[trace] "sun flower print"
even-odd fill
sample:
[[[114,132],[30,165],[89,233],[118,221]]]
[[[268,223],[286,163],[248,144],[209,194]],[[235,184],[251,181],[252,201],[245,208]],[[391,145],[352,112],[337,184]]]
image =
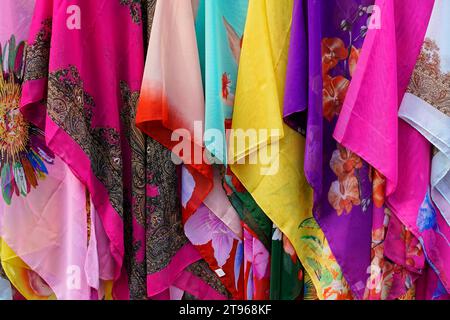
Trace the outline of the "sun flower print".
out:
[[[28,123],[20,112],[19,106],[23,76],[22,59],[26,44],[22,42],[16,46],[16,41],[13,35],[0,52],[0,188],[3,199],[9,206],[12,202],[14,195],[26,197],[48,174],[48,166],[53,164],[55,156],[48,148],[45,143],[45,138],[41,130]],[[15,57],[13,62],[5,66],[6,57]]]

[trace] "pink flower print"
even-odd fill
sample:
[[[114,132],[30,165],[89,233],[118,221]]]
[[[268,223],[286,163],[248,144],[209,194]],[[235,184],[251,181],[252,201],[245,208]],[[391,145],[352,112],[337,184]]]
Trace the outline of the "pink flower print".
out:
[[[193,195],[196,184],[194,178],[184,164],[182,167],[182,178],[181,199],[181,203],[184,209],[185,208],[186,208]]]
[[[259,280],[260,280],[268,276],[269,270],[268,268],[269,264],[269,253],[265,247],[259,239],[255,237],[246,229],[244,229],[244,251],[245,263],[250,262],[252,265],[253,275]]]
[[[233,247],[234,240],[239,240],[237,236],[216,216],[205,206],[202,206],[188,219],[185,225],[185,233],[189,240],[195,245],[205,245],[211,241],[214,252],[214,256],[217,262],[219,267],[223,267],[226,263]]]
[[[379,265],[377,260],[374,260],[368,270],[370,273],[370,275],[368,279],[367,278],[366,291],[365,295],[367,300],[369,297],[373,299],[379,295],[382,289],[382,282],[383,278],[382,274],[382,270]]]

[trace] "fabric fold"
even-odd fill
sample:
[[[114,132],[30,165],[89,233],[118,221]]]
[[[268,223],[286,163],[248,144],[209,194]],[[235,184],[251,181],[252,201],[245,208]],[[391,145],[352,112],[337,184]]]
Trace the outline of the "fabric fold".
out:
[[[393,1],[379,0],[374,3],[379,7],[380,17],[380,28],[370,28],[367,33],[366,39],[362,48],[357,68],[350,86],[333,135],[337,141],[360,156],[387,178],[387,196],[395,191],[398,180],[398,153],[400,132],[398,127],[397,112],[407,87],[424,38],[434,2],[433,0],[421,1]],[[408,21],[416,21],[412,26]],[[383,78],[379,78],[379,74],[384,74]]]
[[[321,299],[348,296],[348,290],[342,282],[342,273],[331,252],[323,233],[312,215],[312,191],[305,178],[303,171],[305,141],[298,133],[283,123],[283,100],[293,6],[293,1],[282,2],[269,0],[265,1],[250,0],[240,62],[232,126],[234,132],[230,139],[231,169],[259,206],[291,242],[303,265],[313,282]],[[239,143],[239,132],[253,132],[257,137]],[[331,277],[320,277],[324,273]],[[267,161],[254,161],[261,158]]]
[[[19,100],[27,95],[26,86],[22,82],[28,80],[29,74],[24,71],[26,65],[35,63],[38,57],[26,55],[34,48],[25,41],[30,25],[37,23],[31,21],[34,7],[36,20],[40,20],[41,4],[34,1],[5,1],[1,4],[2,14],[8,12],[9,16],[1,19],[0,45],[3,49],[0,61],[0,161],[1,183],[0,218],[0,236],[2,240],[1,258],[4,271],[18,291],[27,299],[91,299],[91,290],[101,290],[100,277],[107,280],[113,276],[104,269],[101,275],[95,262],[99,254],[95,242],[101,244],[109,241],[100,234],[92,236],[89,231],[90,201],[86,196],[85,187],[73,174],[68,166],[51,149],[46,143],[45,132],[27,121],[19,111]],[[8,41],[4,42],[4,37],[9,37]]]
[[[447,3],[436,2],[427,31],[426,37],[413,74],[410,85],[399,110],[399,117],[416,129],[434,146],[431,177],[432,197],[447,222],[450,223],[450,213],[448,208],[450,203],[450,119],[448,77],[450,71],[448,42],[443,35],[445,31],[450,29],[447,12],[450,8]]]
[[[237,215],[227,198],[221,184],[218,169],[213,167],[208,159],[203,141],[205,113],[204,79],[205,75],[205,5],[205,1],[193,2],[185,0],[176,2],[157,1],[149,44],[143,82],[136,119],[137,126],[145,133],[172,151],[172,162],[181,165],[181,207],[185,234],[233,296],[237,296],[240,291],[235,287],[233,267],[237,243],[241,241],[242,233]],[[184,58],[180,60],[180,52]],[[180,74],[185,75],[184,81]]]
[[[436,250],[438,241],[442,243],[441,254],[445,252],[445,242],[436,237],[435,245],[428,242],[433,237],[430,233],[428,240],[426,230],[433,230],[438,233],[440,224],[434,205],[429,202],[430,145],[416,130],[402,120],[398,121],[398,110],[403,99],[409,100],[408,95],[404,96],[410,82],[419,52],[423,42],[433,7],[435,1],[395,1],[375,1],[380,11],[380,28],[369,28],[356,70],[334,132],[334,137],[344,146],[363,158],[387,179],[386,192],[387,197],[386,201],[387,205],[401,222],[420,242],[427,260],[430,264],[441,263]],[[413,20],[417,22],[412,25],[408,22]],[[423,273],[419,267],[415,272]],[[386,75],[380,78],[380,74]]]
[[[349,87],[356,69],[367,30],[376,12],[373,1],[359,0],[361,1],[330,1],[326,6],[320,1],[299,1],[294,8],[294,17],[289,55],[284,104],[285,121],[306,137],[305,149],[304,174],[314,193],[313,216],[324,233],[332,251],[355,297],[361,299],[365,290],[370,262],[370,239],[373,215],[383,215],[383,202],[376,201],[375,197],[383,196],[384,184],[381,176],[373,174],[372,168],[357,155],[335,141],[332,135]],[[294,84],[303,86],[299,91]],[[292,112],[291,116],[286,119],[286,114]]]
[[[144,58],[141,11],[121,1],[105,2],[81,2],[73,7],[72,24],[68,24],[66,10],[54,10],[65,6],[60,0],[44,1],[37,0],[33,20],[26,66],[21,110],[27,119],[43,130],[48,147],[70,167],[74,174],[88,190],[109,240],[109,254],[114,258],[114,298],[129,299],[129,294],[124,259],[124,217],[130,216],[131,190],[131,170],[132,166],[130,144],[131,133],[123,131],[128,127],[130,111],[135,106],[141,82]],[[104,36],[112,32],[115,37]],[[84,50],[87,46],[93,50]],[[94,23],[100,20],[104,23]]]
[[[204,97],[202,85],[202,80],[195,25],[195,18],[191,2],[185,0],[175,2],[161,1],[157,3],[149,45],[148,55],[136,117],[137,127],[172,151],[181,158],[179,163],[184,162],[195,182],[195,186],[188,198],[182,203],[185,211],[193,214],[210,192],[213,186],[213,172],[211,166],[204,162],[203,150]],[[188,79],[179,76],[184,74]],[[184,58],[180,59],[180,53]]]
[[[447,19],[443,12],[448,12],[443,2],[436,2],[433,11],[427,33],[408,88],[408,92],[405,96],[398,115],[406,121],[402,125],[412,132],[403,142],[403,149],[399,159],[403,165],[404,176],[398,191],[392,195],[391,204],[396,209],[399,216],[418,238],[422,244],[428,263],[439,278],[440,283],[446,291],[450,293],[449,273],[446,267],[450,256],[450,227],[447,220],[448,212],[440,210],[447,209],[445,197],[447,187],[448,163],[448,133],[450,128],[449,111],[446,101],[446,89],[445,73],[449,70],[446,46],[446,41],[439,36],[448,25]],[[430,164],[431,146],[437,150]],[[421,172],[417,177],[411,177],[415,172]]]

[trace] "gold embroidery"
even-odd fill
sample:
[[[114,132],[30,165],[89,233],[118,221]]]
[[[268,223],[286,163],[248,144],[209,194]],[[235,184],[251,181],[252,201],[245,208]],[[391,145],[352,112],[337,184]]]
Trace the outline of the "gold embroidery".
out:
[[[85,92],[83,82],[80,78],[78,71],[73,65],[68,68],[56,71],[49,74],[49,79],[47,109],[49,117],[73,139],[83,150],[90,160],[92,170],[95,175],[108,191],[111,204],[121,217],[123,217],[123,206],[122,155],[120,134],[116,129],[110,128],[92,127],[93,109],[96,107],[92,96]]]
[[[91,233],[92,225],[91,227],[92,222],[91,215],[91,207],[90,194],[88,190],[88,189],[85,190],[86,208],[87,227],[87,244],[89,247],[89,242],[91,237]]]
[[[134,23],[140,24],[142,20],[141,11],[141,5],[140,0],[120,0],[120,4],[126,6],[128,6],[130,11],[130,14]]]
[[[45,78],[48,76],[48,71],[50,52],[51,33],[52,23],[52,19],[47,19],[42,22],[42,28],[37,34],[36,38],[33,44],[27,48],[26,53],[26,64],[25,68],[24,81],[35,80]]]
[[[408,91],[427,102],[435,108],[450,117],[450,73],[442,73],[441,68],[440,49],[434,41],[428,38],[425,41],[420,54],[409,86]]]
[[[124,127],[124,133],[131,148],[131,166],[133,178],[132,179],[131,191],[132,199],[131,210],[138,223],[145,226],[145,180],[145,143],[144,136],[141,131],[139,131],[135,125],[136,121],[136,114],[137,104],[139,97],[139,91],[131,91],[131,90],[125,81],[120,81],[120,88],[122,103],[122,108],[120,113],[121,121]]]
[[[144,25],[143,29],[144,33],[145,47],[149,46],[148,45],[149,40],[153,23],[154,14],[156,7],[156,0],[142,0],[142,14]]]

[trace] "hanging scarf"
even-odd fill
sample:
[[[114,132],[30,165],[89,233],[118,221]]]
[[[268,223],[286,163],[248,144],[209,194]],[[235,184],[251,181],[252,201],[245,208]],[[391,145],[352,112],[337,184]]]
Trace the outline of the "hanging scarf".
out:
[[[447,40],[443,35],[450,27],[447,17],[448,3],[436,2],[428,29],[425,41],[420,55],[409,87],[399,111],[399,116],[415,128],[431,142],[435,149],[432,163],[431,184],[431,196],[446,221],[450,225],[450,138],[449,132],[450,126],[450,106],[448,101],[449,61]]]
[[[229,139],[233,144],[231,169],[249,192],[260,207],[289,239],[318,290],[319,297],[324,298],[347,293],[347,289],[341,286],[338,280],[342,279],[342,273],[329,249],[327,242],[312,216],[312,193],[302,173],[303,161],[304,138],[283,123],[282,114],[284,83],[287,62],[290,31],[290,23],[293,10],[293,2],[265,1],[250,1],[240,63],[232,128],[245,130],[266,130],[266,135],[262,134],[251,141],[240,146],[232,140],[238,138],[236,134]],[[250,163],[250,155],[266,155],[267,163]],[[245,164],[239,164],[238,160],[248,160]],[[270,154],[272,145],[275,150]]]
[[[235,286],[233,267],[234,261],[230,256],[234,257],[241,232],[239,223],[229,217],[236,215],[220,184],[220,177],[203,158],[203,139],[204,101],[202,81],[204,66],[204,35],[204,3],[196,1],[183,1],[171,3],[161,1],[157,3],[149,46],[148,55],[137,116],[137,124],[140,129],[182,158],[172,160],[176,163],[185,162],[181,167],[181,201],[184,227],[186,235],[234,297],[239,291]],[[225,296],[215,290],[209,291],[201,290],[203,297],[208,298],[205,292],[210,292],[209,298],[220,299]],[[191,254],[182,259],[178,259],[178,263],[186,263],[196,255]],[[179,73],[189,75],[190,81],[179,81]],[[185,59],[179,59],[179,52],[184,52],[184,56],[189,58],[190,63],[186,63]],[[186,152],[177,152],[176,148],[180,148],[180,137],[183,147]],[[178,28],[171,27],[175,20]],[[195,124],[200,124],[200,128],[194,129]],[[171,139],[172,132],[177,139]],[[223,243],[219,249],[218,243]]]
[[[270,277],[270,248],[271,222],[257,206],[247,191],[243,188],[229,169],[228,164],[228,131],[231,127],[238,70],[248,6],[248,0],[240,0],[231,4],[224,1],[205,1],[205,8],[205,70],[206,74],[205,81],[205,145],[219,167],[221,175],[220,179],[233,206],[239,215],[228,215],[221,219],[233,230],[235,229],[231,221],[236,221],[243,230],[243,239],[237,254],[234,268],[235,274],[235,279],[243,278],[244,288],[244,299],[249,300],[259,299],[264,300],[269,299]],[[267,231],[263,236],[261,230]],[[251,221],[255,223],[247,223]]]
[[[29,53],[33,51],[33,46],[17,40],[25,38],[31,18],[34,2],[26,1],[14,2],[8,1],[2,4],[15,20],[11,25],[19,27],[6,45],[4,52],[8,52],[8,59],[2,58],[2,62],[10,66],[6,69],[2,69],[1,86],[7,102],[1,110],[6,113],[1,118],[7,120],[3,133],[6,137],[2,141],[2,193],[1,210],[2,262],[5,272],[22,295],[28,299],[89,299],[96,296],[103,296],[103,280],[111,279],[109,254],[105,249],[104,243],[108,241],[101,224],[97,223],[96,211],[90,209],[91,205],[84,186],[74,175],[68,166],[48,146],[42,130],[27,122],[19,111],[19,99],[27,96],[29,87],[25,84],[21,87],[23,81],[28,79],[28,72],[23,73],[23,53],[27,52],[25,64],[32,64]],[[43,3],[36,3],[35,17],[31,26],[31,33],[35,32],[37,24],[41,28],[40,11]],[[72,286],[68,285],[68,280],[74,281]],[[10,143],[16,148],[7,148]],[[68,279],[68,273],[74,277]]]
[[[400,221],[421,243],[425,255],[429,258],[427,244],[421,238],[423,229],[436,230],[435,225],[428,225],[423,221],[436,221],[421,219],[425,216],[434,217],[435,211],[426,195],[429,180],[430,158],[430,147],[426,140],[411,127],[397,117],[398,108],[408,85],[426,30],[434,1],[417,1],[412,10],[411,2],[376,1],[380,13],[381,29],[373,28],[369,30],[360,56],[358,65],[351,83],[333,136],[343,145],[360,156],[374,167],[382,176],[386,177],[386,203]],[[420,261],[420,251],[415,251],[418,255],[417,265],[410,260],[395,261],[413,273],[422,273],[423,265]],[[385,249],[385,254],[394,261],[396,256],[395,251]],[[413,27],[406,21],[416,21]],[[379,73],[387,75],[380,79]],[[422,217],[418,210],[425,213]]]
[[[26,36],[31,20],[32,8],[26,9],[26,6],[34,3],[14,3],[7,1],[1,5],[2,13],[2,19],[0,25],[0,71],[0,112],[3,120],[0,123],[0,184],[2,192],[0,196],[0,202],[5,201],[10,204],[14,195],[18,194],[15,190],[19,191],[15,186],[15,179],[12,179],[12,167],[20,168],[22,162],[13,163],[11,155],[17,155],[18,151],[23,151],[24,142],[19,144],[19,139],[14,138],[16,129],[10,128],[9,123],[5,122],[7,116],[9,121],[19,119],[20,115],[13,115],[17,106],[16,101],[20,98],[21,88],[21,83],[17,83],[23,78],[21,72],[16,69],[21,67],[25,45],[22,41]],[[11,284],[2,266],[8,258],[8,254],[0,248],[0,256],[2,263],[0,266],[0,300],[13,300],[13,293]],[[17,121],[20,125],[15,127],[21,131],[20,138],[20,142],[28,133],[23,121]],[[2,227],[2,223],[4,212],[3,204],[1,205],[0,218],[0,227]],[[24,17],[19,21],[13,21],[20,13]],[[16,151],[16,145],[22,147]],[[23,192],[29,191],[22,188]],[[4,242],[0,239],[2,246]],[[10,183],[14,180],[14,184]],[[3,234],[2,230],[0,236]]]
[[[126,269],[124,263],[124,221],[131,215],[132,191],[131,174],[132,170],[131,145],[134,136],[129,127],[141,82],[143,66],[143,42],[141,13],[139,3],[121,1],[103,2],[80,1],[64,10],[53,10],[65,6],[61,1],[37,1],[30,40],[31,45],[27,53],[27,64],[21,110],[32,122],[44,131],[48,147],[68,165],[76,176],[87,188],[92,198],[92,204],[107,235],[108,256],[112,257],[110,275],[114,281],[114,298],[129,298]],[[84,50],[87,46],[93,50]],[[108,34],[115,34],[112,39]]]
[[[448,267],[450,260],[450,238],[449,209],[450,157],[450,138],[449,134],[450,126],[450,109],[446,99],[448,90],[446,76],[448,71],[446,39],[439,36],[449,26],[442,14],[448,11],[448,4],[436,1],[433,11],[425,40],[414,71],[410,84],[400,107],[399,116],[418,131],[413,134],[421,133],[424,137],[416,138],[426,145],[422,148],[427,151],[420,162],[411,162],[407,172],[411,174],[417,165],[428,173],[423,176],[431,182],[420,180],[421,193],[416,194],[423,200],[418,211],[414,214],[404,215],[404,211],[398,211],[423,244],[426,255],[431,267],[439,278],[444,288],[450,293],[450,274]],[[411,161],[412,153],[418,151],[417,146],[411,144],[415,141],[410,138],[408,146],[409,151],[406,156],[405,161]],[[429,158],[430,154],[428,141],[435,145],[435,150],[430,169]],[[401,208],[397,197],[393,203]],[[427,161],[426,165],[421,166],[421,162]],[[428,174],[431,170],[431,178]]]
[[[284,112],[286,122],[301,132],[306,132],[305,174],[314,191],[314,215],[329,241],[332,251],[343,271],[346,279],[357,297],[361,297],[367,277],[367,269],[369,264],[371,216],[366,213],[372,211],[371,199],[372,189],[369,167],[356,156],[335,142],[332,137],[333,129],[354,71],[365,34],[367,22],[370,17],[371,1],[333,1],[324,6],[319,2],[310,1],[298,5],[298,21],[293,30],[293,36],[299,44],[291,47],[288,70],[288,74]],[[308,109],[307,118],[304,111],[307,105]],[[296,90],[300,85],[302,90]],[[347,230],[359,230],[351,232]]]

